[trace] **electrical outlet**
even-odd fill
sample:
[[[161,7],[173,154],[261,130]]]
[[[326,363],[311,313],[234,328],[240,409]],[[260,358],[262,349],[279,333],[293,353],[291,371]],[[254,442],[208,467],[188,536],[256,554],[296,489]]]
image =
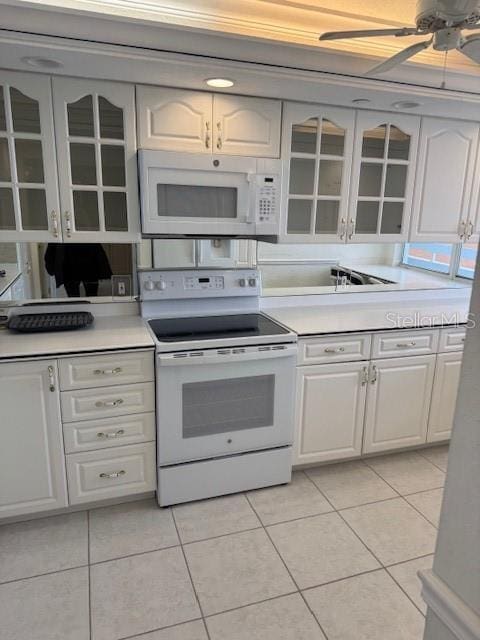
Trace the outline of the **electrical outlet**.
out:
[[[111,280],[112,284],[112,297],[116,298],[116,297],[120,298],[128,297],[132,296],[132,283],[131,276],[127,275],[113,275]]]

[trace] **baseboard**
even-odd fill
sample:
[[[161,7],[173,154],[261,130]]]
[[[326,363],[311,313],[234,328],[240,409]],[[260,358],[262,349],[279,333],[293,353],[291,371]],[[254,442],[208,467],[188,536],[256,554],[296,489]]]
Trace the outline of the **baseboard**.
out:
[[[474,611],[432,570],[419,571],[419,576],[423,584],[422,595],[427,605],[453,634],[459,640],[480,640],[480,615]]]

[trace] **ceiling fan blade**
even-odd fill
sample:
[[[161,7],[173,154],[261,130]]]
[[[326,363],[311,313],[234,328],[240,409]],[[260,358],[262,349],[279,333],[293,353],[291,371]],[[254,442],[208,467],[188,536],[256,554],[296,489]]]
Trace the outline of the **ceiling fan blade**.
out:
[[[386,72],[412,57],[421,51],[427,48],[432,44],[432,39],[414,44],[401,51],[368,71],[365,75],[367,76],[371,76]]]
[[[370,37],[393,35],[397,37],[419,34],[417,27],[405,27],[398,29],[380,29],[366,30],[344,31],[326,32],[320,35],[319,40],[329,40],[344,39]]]
[[[480,64],[480,34],[476,34],[466,37],[464,41],[458,48],[458,52],[459,51],[472,60]]]

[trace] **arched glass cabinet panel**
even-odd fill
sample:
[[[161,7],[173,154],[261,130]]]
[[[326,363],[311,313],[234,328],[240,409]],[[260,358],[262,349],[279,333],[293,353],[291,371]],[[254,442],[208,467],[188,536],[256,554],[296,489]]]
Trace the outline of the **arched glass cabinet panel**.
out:
[[[285,172],[288,177],[288,191],[285,195],[282,210],[283,222],[281,240],[293,242],[327,242],[344,241],[347,210],[347,202],[353,139],[354,119],[354,110],[340,109],[314,105],[306,105],[290,103],[286,105],[284,120],[284,146],[282,154]]]
[[[50,85],[49,79],[42,76],[8,72],[0,72],[0,231],[2,239],[15,241],[29,240],[55,242],[61,240],[61,233],[58,206],[58,193],[56,179],[53,125]]]
[[[406,239],[411,212],[414,170],[420,118],[414,116],[365,111],[358,112],[354,148],[354,161],[352,173],[352,183],[347,231],[347,241],[360,242],[385,241],[399,242]]]
[[[60,192],[65,241],[78,242],[97,242],[102,241],[131,242],[139,239],[138,187],[137,183],[134,102],[134,87],[114,83],[55,78],[53,83],[56,123],[58,131],[60,163]]]

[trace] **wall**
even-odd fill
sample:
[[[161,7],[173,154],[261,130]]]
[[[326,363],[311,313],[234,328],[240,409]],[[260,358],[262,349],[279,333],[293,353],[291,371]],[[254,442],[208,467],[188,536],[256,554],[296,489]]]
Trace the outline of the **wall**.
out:
[[[257,247],[257,257],[258,265],[262,273],[262,281],[265,288],[292,286],[327,286],[331,284],[329,277],[331,267],[337,263],[374,264],[398,264],[398,244],[363,244],[359,245],[327,244],[318,245],[308,244],[273,244],[258,242]]]

